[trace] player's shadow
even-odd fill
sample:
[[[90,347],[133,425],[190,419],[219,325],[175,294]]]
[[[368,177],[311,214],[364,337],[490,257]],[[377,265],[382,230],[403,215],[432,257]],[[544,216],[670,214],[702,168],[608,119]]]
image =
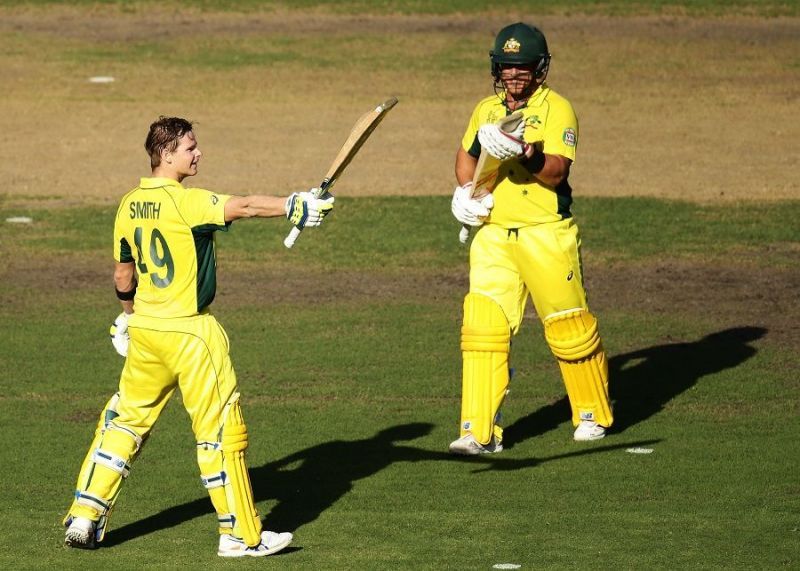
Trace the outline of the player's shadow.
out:
[[[316,445],[249,470],[255,501],[276,500],[275,506],[266,514],[265,525],[266,529],[294,531],[313,521],[344,496],[352,491],[356,482],[366,479],[395,463],[429,461],[467,462],[473,467],[472,473],[497,470],[506,471],[530,468],[545,462],[603,452],[625,447],[651,445],[654,441],[619,444],[580,449],[547,457],[518,459],[488,456],[465,458],[448,454],[444,451],[432,451],[401,444],[430,434],[434,425],[427,423],[409,423],[385,429],[370,438],[354,440],[333,440]],[[200,516],[207,516],[211,525],[211,515],[214,511],[208,498],[204,497],[171,507],[140,520],[109,531],[102,547],[110,547],[164,529],[173,527]],[[424,482],[408,482],[409,486],[424,485]]]
[[[611,398],[614,406],[614,421],[613,433],[618,434],[660,412],[668,402],[694,385],[703,377],[739,365],[754,355],[758,351],[750,344],[766,335],[767,328],[751,326],[743,326],[712,333],[694,342],[662,344],[614,356],[609,361]],[[554,429],[569,420],[571,414],[568,399],[564,397],[527,415],[506,428],[504,434],[504,446],[509,449],[523,441]]]

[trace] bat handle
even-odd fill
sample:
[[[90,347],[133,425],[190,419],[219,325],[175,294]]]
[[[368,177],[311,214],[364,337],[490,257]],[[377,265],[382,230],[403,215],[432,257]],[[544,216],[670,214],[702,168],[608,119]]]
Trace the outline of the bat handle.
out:
[[[460,231],[459,236],[459,240],[462,244],[466,243],[469,237],[470,231],[469,226],[465,225],[463,225]]]
[[[287,248],[292,248],[296,240],[299,236],[301,232],[299,228],[295,226],[291,230],[284,240],[284,246]]]

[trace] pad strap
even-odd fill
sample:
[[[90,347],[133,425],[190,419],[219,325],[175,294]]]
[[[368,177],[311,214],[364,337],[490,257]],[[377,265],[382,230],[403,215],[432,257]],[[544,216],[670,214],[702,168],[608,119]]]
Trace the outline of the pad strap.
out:
[[[218,527],[222,529],[233,529],[235,522],[235,517],[233,513],[224,514],[218,515]]]
[[[130,465],[121,457],[106,450],[97,448],[94,452],[92,457],[92,461],[99,465],[102,465],[120,474],[125,478],[129,475]]]
[[[221,442],[201,441],[196,443],[197,448],[204,450],[221,450]]]
[[[224,470],[219,472],[210,474],[205,474],[200,476],[202,483],[206,489],[212,489],[225,486],[228,483],[227,476]]]
[[[112,504],[100,498],[81,491],[76,491],[76,503],[90,508],[92,509],[102,516],[108,512]]]

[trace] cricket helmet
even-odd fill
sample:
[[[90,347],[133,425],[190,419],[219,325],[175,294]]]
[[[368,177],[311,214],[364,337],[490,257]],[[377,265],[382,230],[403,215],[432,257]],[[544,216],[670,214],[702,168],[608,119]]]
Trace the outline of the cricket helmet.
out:
[[[542,32],[535,27],[520,22],[501,28],[495,39],[494,48],[490,52],[492,75],[497,83],[500,77],[500,66],[506,64],[530,64],[534,66],[534,74],[537,79],[543,78],[548,70],[551,56],[548,50],[546,40]]]

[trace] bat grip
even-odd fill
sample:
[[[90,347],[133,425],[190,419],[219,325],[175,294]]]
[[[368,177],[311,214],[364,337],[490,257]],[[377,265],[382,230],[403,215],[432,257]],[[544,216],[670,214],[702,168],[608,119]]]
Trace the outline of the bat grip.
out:
[[[301,232],[299,228],[295,226],[291,230],[284,240],[284,246],[287,248],[292,248],[296,240],[299,236]]]
[[[463,225],[460,231],[459,236],[459,240],[462,244],[466,243],[469,237],[470,230],[468,225]]]

